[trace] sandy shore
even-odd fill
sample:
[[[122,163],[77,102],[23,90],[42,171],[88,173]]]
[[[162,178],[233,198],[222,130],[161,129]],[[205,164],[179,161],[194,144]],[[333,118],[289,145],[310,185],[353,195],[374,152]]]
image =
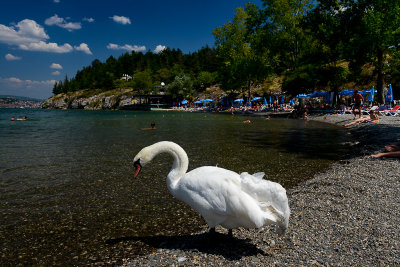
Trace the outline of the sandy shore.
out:
[[[374,159],[369,156],[373,153],[382,152],[384,145],[400,139],[400,117],[381,116],[380,123],[367,123],[349,127],[349,132],[357,141],[354,147],[354,154],[349,158],[333,164],[330,169],[287,191],[292,212],[288,232],[283,236],[276,235],[273,228],[268,227],[258,230],[234,229],[234,239],[227,239],[222,234],[218,243],[210,243],[206,233],[198,233],[193,235],[174,237],[158,237],[140,241],[155,248],[153,254],[124,259],[124,266],[277,266],[308,266],[312,265],[335,266],[400,266],[400,161],[396,159]],[[323,116],[315,115],[309,119],[342,125],[353,120],[353,115],[331,115]],[[226,233],[226,229],[218,228],[219,233]]]

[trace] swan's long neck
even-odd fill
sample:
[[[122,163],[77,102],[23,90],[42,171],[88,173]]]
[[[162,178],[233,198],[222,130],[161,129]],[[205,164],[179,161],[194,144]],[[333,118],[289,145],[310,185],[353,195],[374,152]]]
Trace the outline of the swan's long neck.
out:
[[[165,152],[170,154],[173,158],[173,164],[171,169],[167,177],[167,185],[171,192],[175,189],[180,178],[181,178],[186,174],[188,167],[188,157],[185,151],[178,145],[172,142],[164,141],[155,144],[151,146],[151,151],[154,153],[153,156],[157,155],[157,154]]]

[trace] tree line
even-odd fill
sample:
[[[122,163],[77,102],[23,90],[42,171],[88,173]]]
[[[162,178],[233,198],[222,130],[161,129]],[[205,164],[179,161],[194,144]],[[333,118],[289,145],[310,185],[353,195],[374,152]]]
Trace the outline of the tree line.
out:
[[[91,65],[77,72],[75,77],[56,83],[53,89],[54,94],[84,89],[107,90],[117,88],[132,88],[139,93],[148,93],[163,81],[166,85],[166,90],[175,97],[191,97],[208,86],[217,83],[227,92],[239,92],[251,96],[251,88],[260,87],[267,93],[274,81],[278,79],[282,91],[288,95],[323,90],[335,92],[357,86],[364,89],[374,85],[378,92],[378,102],[384,103],[384,88],[386,84],[392,84],[395,90],[400,87],[400,55],[399,51],[400,23],[400,0],[263,0],[262,8],[249,2],[242,8],[238,8],[232,20],[214,29],[215,48],[204,47],[195,53],[184,54],[178,49],[166,49],[157,54],[151,52],[143,53],[134,51],[122,55],[117,59],[110,57],[103,63],[98,60],[93,61]],[[123,74],[132,75],[133,79],[129,81],[120,80]]]

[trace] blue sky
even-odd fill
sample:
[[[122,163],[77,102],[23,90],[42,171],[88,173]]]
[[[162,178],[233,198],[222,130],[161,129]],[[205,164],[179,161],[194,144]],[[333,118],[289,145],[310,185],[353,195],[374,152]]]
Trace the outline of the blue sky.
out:
[[[133,50],[145,52],[149,50],[156,53],[166,47],[180,49],[185,53],[195,52],[205,45],[214,46],[213,29],[232,19],[237,7],[243,7],[249,1],[261,6],[261,0],[204,0],[200,1],[180,0],[158,1],[114,0],[2,0],[0,12],[0,94],[23,96],[44,99],[51,96],[54,82],[65,79],[65,74],[72,78],[77,71],[90,64],[94,59],[105,60],[111,55],[117,57],[126,52]]]

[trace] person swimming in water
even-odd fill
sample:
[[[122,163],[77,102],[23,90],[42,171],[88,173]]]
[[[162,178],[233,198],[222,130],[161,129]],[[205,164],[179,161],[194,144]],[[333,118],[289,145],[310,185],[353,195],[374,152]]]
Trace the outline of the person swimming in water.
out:
[[[11,121],[15,121],[15,120],[19,121],[23,121],[27,120],[27,117],[25,116],[22,117],[24,118],[20,118],[14,119],[16,118],[11,118]]]
[[[151,128],[143,128],[140,130],[156,130],[156,126],[155,122],[152,122],[151,124]]]

